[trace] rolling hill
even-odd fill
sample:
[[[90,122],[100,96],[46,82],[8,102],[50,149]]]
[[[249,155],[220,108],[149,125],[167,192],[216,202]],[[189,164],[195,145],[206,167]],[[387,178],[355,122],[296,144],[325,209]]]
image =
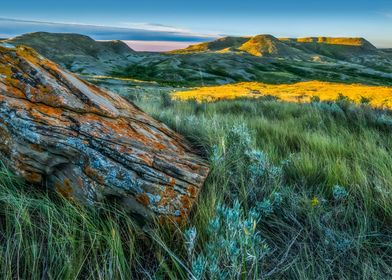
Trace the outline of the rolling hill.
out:
[[[210,42],[193,45],[185,49],[174,51],[170,53],[181,54],[204,52],[244,52],[256,56],[272,56],[289,58],[292,57],[307,59],[311,56],[320,55],[336,59],[345,59],[360,55],[368,55],[381,54],[383,53],[364,38],[326,37],[287,38],[278,38],[268,35],[259,35],[252,37],[226,37]]]
[[[346,60],[358,56],[374,55],[378,55],[383,54],[378,49],[369,42],[363,38],[342,38],[320,37],[308,37],[306,38],[281,38],[280,40],[287,45],[308,53],[321,55],[333,58],[334,59],[339,59]]]
[[[260,35],[252,37],[226,37],[210,42],[194,45],[187,48],[166,53],[135,52],[124,43],[120,41],[98,42],[86,36],[75,34],[58,34],[38,32],[23,35],[3,42],[18,45],[26,45],[32,47],[41,54],[58,63],[69,70],[76,73],[93,76],[101,75],[150,81],[177,86],[192,86],[215,85],[246,81],[252,81],[270,83],[290,83],[313,80],[350,83],[363,83],[371,85],[392,85],[392,56],[390,50],[380,51],[363,38],[342,38],[314,37],[295,39],[279,39],[270,35]]]
[[[57,33],[36,32],[23,35],[4,41],[14,45],[25,45],[34,48],[42,55],[58,63],[74,72],[82,72],[100,74],[113,65],[120,65],[131,56],[136,53],[127,45],[121,41],[106,41],[102,42],[96,41],[89,37],[79,34]]]
[[[303,57],[308,59],[308,55],[298,50],[287,45],[283,42],[271,35],[258,35],[253,37],[226,37],[215,40],[215,41],[192,45],[185,49],[168,52],[171,54],[180,54],[201,53],[205,52],[214,53],[241,53],[248,54],[259,57],[283,57],[288,58],[305,56]]]
[[[243,51],[252,55],[257,56],[272,56],[290,58],[296,57],[300,58],[301,57],[306,57],[301,52],[288,46],[280,41],[276,38],[270,35],[259,35],[251,38],[238,48],[238,50]]]
[[[242,45],[250,39],[246,37],[223,37],[211,42],[207,42],[199,44],[192,45],[184,49],[177,50],[169,52],[167,53],[178,54],[182,54],[200,52],[220,52],[231,51],[237,49]]]
[[[147,55],[135,65],[131,64],[127,67],[113,72],[117,75],[145,80],[152,80],[164,83],[179,84],[189,86],[223,84],[244,81],[256,81],[270,83],[289,83],[313,80],[350,83],[363,83],[373,85],[392,85],[392,57],[386,52],[379,50],[366,40],[362,38],[344,38],[314,37],[295,39],[279,39],[269,35],[260,35],[252,37],[226,37],[210,42],[197,44],[181,50],[174,51],[164,54]]]

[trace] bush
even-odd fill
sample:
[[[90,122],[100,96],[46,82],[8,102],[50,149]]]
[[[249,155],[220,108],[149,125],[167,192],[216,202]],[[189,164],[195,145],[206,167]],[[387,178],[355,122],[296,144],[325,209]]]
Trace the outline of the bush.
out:
[[[236,199],[231,207],[220,204],[216,207],[216,215],[209,222],[207,228],[207,239],[206,244],[202,244],[204,249],[200,252],[195,251],[195,245],[197,230],[193,227],[184,232],[184,236],[193,275],[196,279],[261,279],[267,272],[262,271],[263,264],[270,257],[271,251],[269,246],[257,229],[257,225],[264,215],[273,212],[272,206],[268,203],[264,202],[251,209],[249,212],[245,212],[242,208],[239,201]]]

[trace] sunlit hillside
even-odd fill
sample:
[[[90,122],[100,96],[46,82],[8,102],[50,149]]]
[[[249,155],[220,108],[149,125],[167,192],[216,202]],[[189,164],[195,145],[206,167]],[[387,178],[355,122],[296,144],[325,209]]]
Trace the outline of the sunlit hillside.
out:
[[[368,41],[363,38],[355,37],[357,38],[337,37],[305,37],[303,38],[280,38],[281,41],[295,41],[299,43],[312,43],[325,44],[336,45],[357,46],[367,46],[368,48],[369,44],[373,49],[374,47]]]
[[[181,100],[195,99],[199,101],[215,101],[225,99],[232,99],[244,97],[252,97],[256,98],[264,96],[274,96],[282,100],[292,102],[309,102],[314,98],[318,98],[322,101],[335,100],[342,95],[346,96],[354,101],[358,103],[363,102],[369,102],[372,106],[392,108],[392,87],[374,86],[369,86],[358,84],[347,84],[313,81],[291,84],[284,84],[276,85],[254,82],[246,82],[217,86],[196,88],[188,91],[176,92],[174,98]]]

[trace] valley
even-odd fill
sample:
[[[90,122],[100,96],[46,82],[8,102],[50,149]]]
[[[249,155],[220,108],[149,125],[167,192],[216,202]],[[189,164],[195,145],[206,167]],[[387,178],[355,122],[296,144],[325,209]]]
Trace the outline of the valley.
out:
[[[363,38],[327,38],[279,39],[269,35],[260,35],[253,37],[227,37],[210,42],[191,46],[185,49],[164,53],[135,52],[122,42],[96,42],[90,38],[75,34],[61,35],[41,32],[23,35],[3,42],[16,45],[22,44],[32,47],[45,56],[51,59],[72,72],[84,75],[101,76],[113,76],[119,78],[126,78],[156,82],[163,85],[188,87],[207,85],[216,85],[248,81],[252,81],[274,84],[291,83],[314,80],[347,83],[361,83],[371,85],[392,85],[392,57],[389,51],[379,50]]]

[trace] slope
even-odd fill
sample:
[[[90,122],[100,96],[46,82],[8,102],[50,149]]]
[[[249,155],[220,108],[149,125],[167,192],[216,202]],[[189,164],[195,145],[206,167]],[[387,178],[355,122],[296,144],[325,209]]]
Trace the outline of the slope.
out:
[[[122,41],[116,41],[98,42],[87,36],[78,34],[56,33],[37,32],[22,35],[6,41],[5,42],[15,45],[25,45],[31,47],[37,51],[42,55],[50,59],[75,72],[94,72],[97,74],[103,73],[105,69],[109,68],[111,64],[121,65],[127,57],[136,53]]]

